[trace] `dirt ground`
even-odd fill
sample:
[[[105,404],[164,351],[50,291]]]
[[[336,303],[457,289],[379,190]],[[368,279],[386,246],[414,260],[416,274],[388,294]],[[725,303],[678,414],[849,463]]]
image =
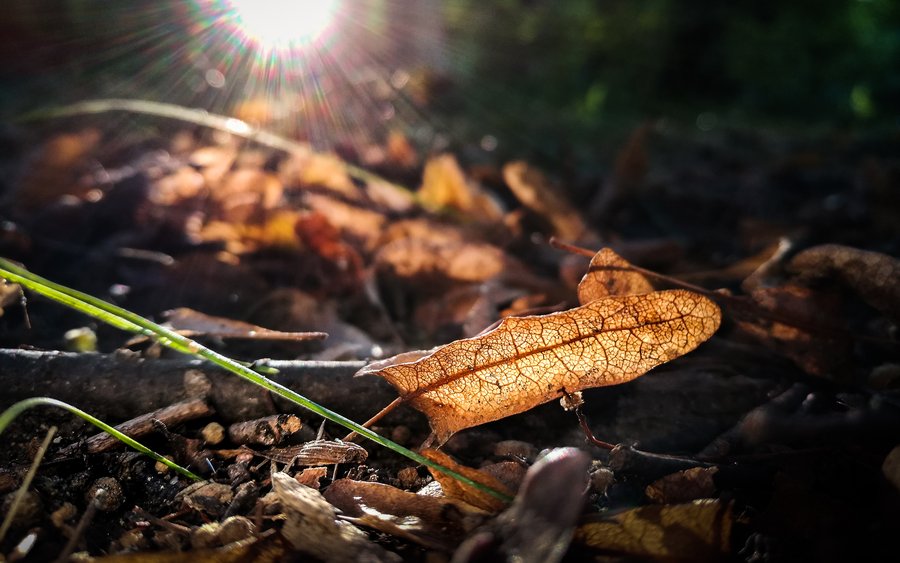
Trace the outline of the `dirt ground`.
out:
[[[598,175],[492,160],[491,155],[425,155],[399,133],[362,148],[326,154],[299,145],[287,151],[213,129],[143,116],[124,131],[100,116],[80,116],[4,131],[0,254],[43,277],[104,299],[182,331],[230,357],[277,369],[273,379],[349,418],[363,423],[399,396],[396,387],[377,375],[352,376],[370,361],[475,337],[504,317],[573,314],[592,252],[609,247],[628,262],[608,272],[611,287],[640,267],[648,287],[634,303],[651,303],[652,290],[685,290],[722,310],[719,329],[693,350],[622,385],[586,389],[576,413],[551,402],[457,432],[439,449],[490,486],[515,496],[511,505],[467,488],[370,441],[343,442],[346,430],[227,373],[108,326],[32,293],[7,285],[0,310],[0,408],[35,395],[59,398],[114,424],[144,416],[129,428],[142,442],[203,477],[200,485],[115,442],[94,438],[97,429],[56,408],[30,409],[5,429],[0,464],[4,517],[51,425],[57,430],[0,547],[5,560],[43,561],[73,554],[89,560],[279,560],[542,561],[702,560],[789,561],[889,560],[895,552],[900,512],[900,359],[898,352],[900,221],[900,140],[896,133],[822,132],[816,134],[722,129],[700,133],[657,121],[638,125]],[[408,399],[372,426],[377,433],[416,451],[441,417]],[[610,356],[631,342],[606,341],[585,353]]]

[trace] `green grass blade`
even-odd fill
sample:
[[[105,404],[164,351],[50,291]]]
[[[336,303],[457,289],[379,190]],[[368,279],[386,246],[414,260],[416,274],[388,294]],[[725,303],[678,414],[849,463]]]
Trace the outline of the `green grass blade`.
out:
[[[507,502],[512,501],[507,495],[478,483],[451,469],[439,464],[372,431],[351,420],[316,403],[255,371],[243,364],[216,352],[180,334],[129,311],[86,294],[55,283],[34,274],[0,257],[0,276],[119,328],[153,337],[163,345],[184,353],[201,357],[320,416],[416,462],[428,466],[472,487],[476,488]]]
[[[132,448],[171,468],[181,474],[193,480],[202,480],[202,478],[159,454],[95,417],[69,404],[59,400],[47,397],[35,397],[20,401],[14,404],[0,414],[0,434],[20,414],[30,408],[43,405],[62,408],[85,420],[121,441]]]

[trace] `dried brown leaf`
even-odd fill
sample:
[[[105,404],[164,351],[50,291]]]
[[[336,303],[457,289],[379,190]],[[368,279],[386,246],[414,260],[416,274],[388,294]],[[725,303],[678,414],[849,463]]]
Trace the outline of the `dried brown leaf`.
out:
[[[284,332],[265,328],[241,321],[215,316],[211,316],[189,308],[178,308],[165,313],[166,320],[176,331],[190,336],[199,335],[211,336],[223,338],[240,339],[294,341],[321,340],[328,336],[322,332]]]
[[[347,196],[354,197],[359,195],[359,191],[350,177],[346,167],[346,163],[334,154],[320,153],[314,152],[310,148],[294,151],[291,157],[283,162],[279,170],[279,176],[284,184],[290,186],[299,185],[304,187],[313,186],[319,186],[327,188]]]
[[[653,286],[642,273],[630,270],[631,264],[612,250],[608,248],[603,248],[592,258],[588,271],[584,276],[578,286],[578,295],[580,303],[586,304],[611,295],[635,295],[653,292]]]
[[[593,548],[625,555],[666,560],[705,561],[716,561],[724,558],[730,549],[733,518],[731,505],[716,501],[707,500],[686,504],[639,507],[611,517],[598,517],[580,526],[575,532],[575,540]]]
[[[500,274],[511,262],[499,248],[486,243],[458,241],[448,241],[442,245],[428,240],[409,238],[395,241],[383,247],[376,257],[376,263],[381,270],[386,271],[401,279],[413,279],[423,283],[449,281],[474,282],[485,281]]]
[[[844,369],[848,364],[852,349],[851,340],[840,336],[841,325],[837,324],[843,317],[841,304],[834,292],[816,291],[798,284],[757,289],[749,295],[753,302],[761,311],[776,315],[786,322],[781,322],[763,317],[737,321],[740,329],[759,341],[765,346],[790,359],[807,373],[818,376],[836,376],[847,375]],[[823,327],[833,327],[830,331],[822,332]]]
[[[671,290],[642,295],[609,297],[568,311],[541,316],[507,318],[495,329],[479,337],[452,342],[418,361],[388,367],[362,370],[386,378],[398,391],[401,398],[427,415],[440,444],[457,431],[515,414],[582,389],[626,382],[642,375],[650,369],[687,353],[711,336],[720,324],[720,310],[709,298],[684,290]]]
[[[204,226],[200,233],[200,239],[207,241],[224,241],[229,252],[236,254],[240,254],[257,250],[261,248],[278,248],[288,250],[299,250],[302,245],[295,226],[301,219],[301,214],[295,211],[281,209],[274,212],[260,222],[222,221],[211,221]]]
[[[546,177],[540,170],[523,161],[515,161],[504,166],[503,173],[504,180],[522,204],[548,221],[553,229],[553,234],[565,240],[577,241],[590,231],[578,211]]]
[[[377,247],[387,222],[386,216],[382,213],[323,194],[309,193],[305,197],[306,202],[311,209],[325,216],[332,225],[341,231],[364,241],[365,247],[371,250]]]
[[[900,283],[896,283],[900,276],[900,260],[884,254],[840,245],[829,244],[813,247],[797,254],[790,262],[789,269],[807,278],[836,278],[851,288],[866,302],[895,319],[900,319]]]
[[[239,223],[260,222],[265,219],[267,213],[276,208],[281,202],[284,189],[281,183],[273,174],[257,169],[247,168],[233,171],[227,174],[216,188],[210,192],[218,208],[217,218],[225,221]]]
[[[464,483],[439,471],[429,468],[430,472],[435,480],[440,484],[445,496],[452,499],[458,499],[478,508],[492,512],[497,512],[506,508],[507,504],[498,498]],[[484,486],[512,497],[513,493],[496,478],[489,474],[460,464],[450,456],[436,449],[427,448],[419,452],[424,456]]]
[[[462,539],[471,528],[485,517],[486,513],[464,502],[447,497],[439,498],[419,495],[380,483],[339,479],[330,485],[324,494],[327,501],[342,511],[345,516],[356,518],[367,516],[371,517],[366,523],[389,533],[397,531],[383,528],[380,523],[387,522],[402,530],[408,538],[431,547],[434,543],[439,542],[448,548]]]
[[[59,134],[49,140],[33,155],[26,161],[18,189],[15,195],[16,204],[27,210],[36,209],[52,202],[64,195],[70,194],[83,197],[92,186],[79,183],[79,176],[88,171],[90,166],[90,157],[100,145],[101,133],[95,129],[86,129],[80,132]]]
[[[287,474],[278,472],[272,475],[273,489],[282,505],[285,516],[285,523],[282,529],[282,534],[292,546],[325,562],[365,561],[400,561],[399,557],[385,550],[368,539],[366,534],[349,523],[338,519],[335,508],[326,501],[322,494],[313,489],[300,484]]]
[[[14,304],[21,302],[22,296],[22,288],[17,284],[7,283],[5,282],[0,285],[0,317],[2,317],[5,309]]]

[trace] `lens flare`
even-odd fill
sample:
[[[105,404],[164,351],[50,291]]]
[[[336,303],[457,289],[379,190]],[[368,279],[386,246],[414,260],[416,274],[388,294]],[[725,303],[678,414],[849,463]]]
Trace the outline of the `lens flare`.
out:
[[[336,0],[225,0],[234,12],[237,26],[249,39],[257,43],[263,50],[278,50],[294,48],[315,42],[332,24],[334,17]]]

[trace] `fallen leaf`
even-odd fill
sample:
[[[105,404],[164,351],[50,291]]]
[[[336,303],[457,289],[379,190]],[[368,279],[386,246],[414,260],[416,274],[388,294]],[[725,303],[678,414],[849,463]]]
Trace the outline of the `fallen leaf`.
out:
[[[445,497],[461,500],[473,506],[492,512],[498,512],[507,506],[506,502],[486,492],[461,482],[456,479],[429,467],[430,472],[435,480],[439,483]],[[424,456],[472,480],[511,497],[514,493],[494,477],[486,473],[460,464],[450,456],[436,449],[427,448],[419,452]]]
[[[702,500],[687,504],[682,504],[640,507],[612,516],[599,516],[580,526],[575,533],[575,540],[592,548],[624,555],[665,560],[704,561],[715,561],[723,559],[730,551],[732,523],[732,505],[713,500]]]
[[[397,389],[402,400],[426,414],[439,443],[443,443],[457,431],[526,411],[538,405],[587,388],[618,384],[637,378],[652,368],[687,353],[709,338],[719,326],[721,316],[718,307],[706,297],[684,290],[671,290],[642,295],[610,297],[563,312],[540,316],[507,318],[496,328],[479,337],[457,341],[444,346],[418,361],[377,369],[364,368],[359,374],[371,373],[383,377]]]
[[[849,364],[853,342],[848,338],[841,338],[839,331],[844,330],[842,326],[835,323],[835,319],[843,319],[841,303],[833,292],[813,290],[803,286],[790,284],[782,286],[757,289],[749,295],[753,302],[760,310],[776,315],[786,322],[781,322],[760,316],[747,320],[739,319],[737,323],[740,329],[759,341],[767,347],[788,358],[806,372],[817,376],[846,377],[848,373],[844,368]],[[823,327],[832,327],[827,331],[822,331]]]
[[[228,251],[234,254],[242,254],[265,248],[276,248],[286,250],[298,250],[303,247],[296,231],[296,225],[301,219],[301,214],[295,211],[281,209],[273,212],[259,222],[225,221],[213,220],[206,224],[200,232],[200,238],[205,241],[224,241]]]
[[[336,509],[326,501],[320,492],[300,484],[293,478],[284,473],[279,472],[272,475],[273,490],[281,502],[286,519],[281,535],[295,548],[326,562],[367,561],[400,561],[398,556],[369,541],[366,534],[349,523],[337,519]]]
[[[652,501],[659,504],[674,504],[712,497],[716,490],[716,486],[713,479],[719,468],[714,467],[694,467],[665,476],[648,485],[645,491],[646,496]]]
[[[591,261],[587,272],[582,279],[578,286],[579,303],[586,304],[608,296],[617,295],[635,295],[649,293],[655,290],[652,285],[643,274],[630,270],[631,264],[612,250],[608,248],[603,248],[595,254]]]
[[[872,306],[896,319],[900,319],[900,286],[897,282],[900,277],[900,260],[884,254],[840,245],[829,244],[817,246],[801,252],[794,257],[789,264],[789,270],[799,273],[805,278],[836,278],[854,290],[861,298]]]
[[[327,467],[307,467],[294,477],[299,484],[318,490],[321,486],[321,479],[325,478],[329,470]]]
[[[325,216],[329,223],[341,231],[351,235],[364,242],[364,246],[371,251],[377,248],[388,218],[383,214],[365,207],[338,199],[325,194],[310,193],[305,196],[305,201],[311,209]]]
[[[284,189],[281,182],[273,175],[265,171],[251,168],[230,171],[210,193],[218,211],[216,217],[221,220],[236,223],[258,223],[263,221],[271,211],[275,209],[281,202]]]
[[[487,243],[456,241],[439,244],[427,240],[408,238],[392,242],[382,248],[376,257],[376,264],[382,271],[386,271],[401,279],[413,279],[425,284],[449,280],[465,282],[481,282],[497,276],[509,266],[511,261],[505,255],[501,249]]]
[[[339,479],[330,485],[324,494],[326,500],[342,511],[344,515],[354,518],[371,517],[363,523],[389,533],[396,533],[396,529],[386,529],[381,524],[388,522],[405,533],[406,537],[430,547],[439,544],[445,549],[449,549],[488,514],[462,501],[447,497],[441,498],[419,495],[380,483]]]
[[[335,280],[347,280],[337,283],[345,283],[350,286],[358,286],[361,282],[363,266],[363,260],[354,248],[343,240],[339,230],[331,224],[323,214],[315,212],[309,212],[301,215],[300,219],[293,226],[299,239],[305,247],[323,259],[337,270],[331,277]]]
[[[93,187],[80,183],[78,178],[89,170],[90,162],[89,157],[98,149],[101,139],[101,132],[95,129],[86,129],[80,132],[59,134],[49,140],[33,155],[26,161],[15,197],[16,204],[27,210],[34,210],[44,206],[68,194],[83,196]]]
[[[336,155],[318,153],[307,147],[296,151],[282,163],[279,169],[279,177],[286,186],[295,186],[299,184],[301,187],[320,186],[350,197],[359,196],[359,191],[349,175],[345,162]]]
[[[327,337],[327,333],[319,332],[284,332],[265,328],[241,321],[208,315],[189,308],[179,308],[163,313],[170,326],[177,331],[188,336],[202,335],[222,338],[237,339],[295,341],[321,340]]]
[[[2,317],[6,308],[7,308],[11,305],[17,304],[22,302],[22,288],[17,284],[4,282],[0,284],[0,317]]]
[[[554,235],[565,240],[576,241],[588,234],[589,230],[578,211],[545,176],[540,170],[523,161],[517,161],[506,164],[503,169],[503,176],[505,181],[518,200],[526,207],[539,215],[549,222],[552,227]]]
[[[425,208],[438,211],[448,208],[459,212],[467,217],[487,221],[496,221],[503,217],[503,213],[496,201],[478,187],[468,182],[455,157],[447,153],[430,159],[426,164],[423,175],[423,184],[418,192],[419,200]]]

